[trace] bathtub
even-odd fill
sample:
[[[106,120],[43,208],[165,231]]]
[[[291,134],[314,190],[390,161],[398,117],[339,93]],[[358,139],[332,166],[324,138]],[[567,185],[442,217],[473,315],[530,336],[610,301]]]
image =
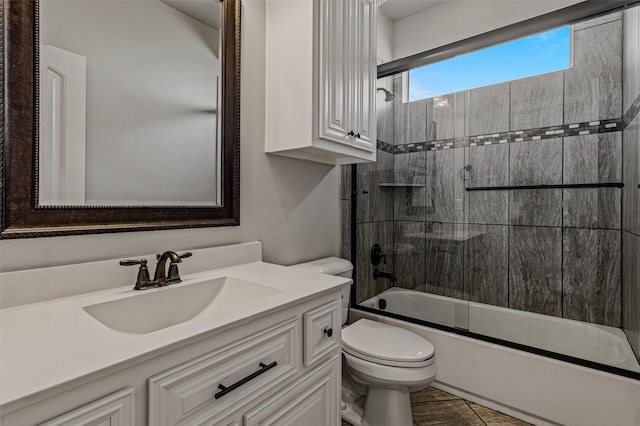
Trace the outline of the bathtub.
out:
[[[392,288],[361,303],[360,305],[408,317],[470,331],[474,333],[537,348],[632,371],[640,372],[640,366],[623,331],[616,328],[478,303],[400,288]]]
[[[591,368],[432,327],[402,320],[357,308],[350,310],[349,322],[367,318],[410,330],[428,339],[435,347],[437,366],[436,379],[432,386],[539,426],[571,426],[640,425],[640,380]],[[467,324],[473,332],[558,352],[635,371],[640,371],[624,335],[617,329],[475,303],[403,289],[393,288],[360,304],[378,310],[381,298],[386,302],[385,311],[467,330]]]

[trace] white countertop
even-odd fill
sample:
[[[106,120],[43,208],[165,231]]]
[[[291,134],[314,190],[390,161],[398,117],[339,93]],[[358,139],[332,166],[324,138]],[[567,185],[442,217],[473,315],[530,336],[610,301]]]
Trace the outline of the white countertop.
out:
[[[218,333],[248,319],[312,297],[327,293],[351,282],[349,279],[305,271],[262,262],[251,263],[185,275],[182,283],[170,287],[181,286],[207,278],[230,276],[274,288],[279,292],[223,312],[213,312],[200,315],[186,322],[147,334],[132,334],[114,331],[93,318],[83,310],[84,306],[119,298],[134,292],[131,285],[0,310],[0,409],[48,391],[53,392],[56,387],[89,376],[98,376],[100,372],[118,366],[124,366],[134,363],[141,358],[175,345]],[[162,288],[147,291],[163,291]]]

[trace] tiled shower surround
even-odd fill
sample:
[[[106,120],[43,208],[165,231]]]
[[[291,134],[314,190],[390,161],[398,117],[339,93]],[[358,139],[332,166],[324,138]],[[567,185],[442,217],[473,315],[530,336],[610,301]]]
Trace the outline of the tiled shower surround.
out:
[[[397,94],[393,102],[385,102],[378,96],[378,162],[357,166],[357,206],[350,206],[350,168],[343,166],[343,230],[348,233],[350,209],[355,207],[357,256],[356,295],[358,303],[392,286],[388,280],[374,280],[369,254],[372,244],[379,243],[387,255],[387,264],[379,264],[379,270],[395,272],[398,286],[488,304],[623,328],[636,354],[640,356],[640,191],[638,187],[640,80],[640,7],[573,25],[573,67],[560,71],[403,104],[401,75],[380,79],[377,84]],[[474,187],[622,183],[626,187],[466,191]],[[343,255],[349,257],[350,247],[345,246]]]

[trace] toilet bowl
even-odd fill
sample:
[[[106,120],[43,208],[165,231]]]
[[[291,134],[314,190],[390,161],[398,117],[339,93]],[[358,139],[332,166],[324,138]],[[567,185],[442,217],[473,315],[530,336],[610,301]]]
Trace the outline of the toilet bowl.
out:
[[[362,407],[353,408],[343,402],[343,418],[356,426],[413,426],[409,393],[427,387],[435,378],[436,370],[434,348],[430,342],[417,334],[401,328],[365,319],[361,319],[342,328],[342,351],[348,368],[343,370],[343,374],[349,375],[348,379],[352,380],[366,389],[366,398]],[[343,259],[332,257],[292,266],[322,273],[350,277],[353,267],[351,263]],[[349,304],[350,286],[343,289],[343,325],[346,324]]]

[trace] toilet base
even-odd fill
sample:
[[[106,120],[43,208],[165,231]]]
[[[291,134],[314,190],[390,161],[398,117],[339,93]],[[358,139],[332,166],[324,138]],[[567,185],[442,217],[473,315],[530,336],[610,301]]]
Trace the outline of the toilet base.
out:
[[[343,400],[341,403],[341,419],[346,422],[353,426],[368,426],[364,421],[362,417],[362,411],[361,407],[357,406],[356,404],[346,403]]]
[[[409,392],[392,389],[385,389],[369,387],[363,415],[364,421],[370,426],[413,426],[412,414],[410,400],[410,396]]]

